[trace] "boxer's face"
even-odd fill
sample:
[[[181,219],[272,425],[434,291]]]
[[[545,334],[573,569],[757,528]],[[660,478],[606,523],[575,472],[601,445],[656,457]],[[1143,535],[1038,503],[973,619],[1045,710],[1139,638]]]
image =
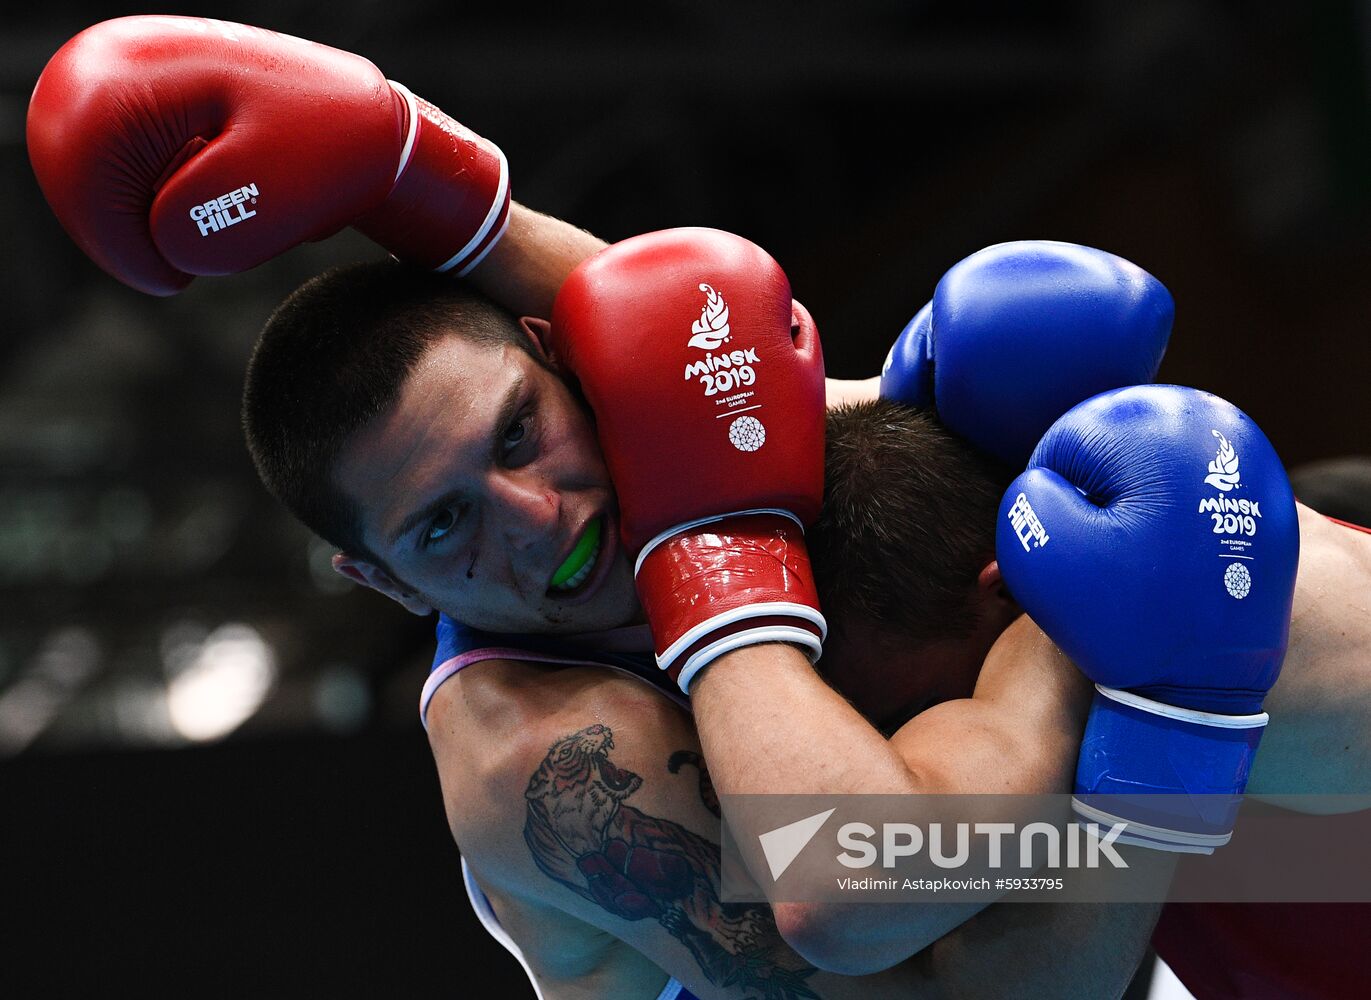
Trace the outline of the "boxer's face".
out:
[[[440,339],[415,366],[393,406],[354,434],[335,466],[336,483],[360,506],[363,542],[387,565],[383,566],[344,554],[334,558],[338,571],[395,599],[416,614],[438,609],[474,627],[503,632],[580,632],[624,625],[638,614],[631,565],[619,543],[614,495],[588,416],[561,379],[514,346],[476,344],[458,337]],[[599,547],[581,541],[594,523],[599,526]]]

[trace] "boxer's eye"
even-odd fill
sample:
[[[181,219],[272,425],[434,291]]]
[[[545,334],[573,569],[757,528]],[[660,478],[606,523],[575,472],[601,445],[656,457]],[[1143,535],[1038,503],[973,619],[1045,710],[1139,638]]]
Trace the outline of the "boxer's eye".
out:
[[[438,512],[430,522],[425,532],[423,540],[426,545],[440,540],[451,532],[457,525],[460,513],[456,508],[448,507]]]
[[[530,407],[510,422],[500,434],[498,445],[499,459],[508,467],[520,467],[533,459],[536,449],[537,426],[534,410]]]

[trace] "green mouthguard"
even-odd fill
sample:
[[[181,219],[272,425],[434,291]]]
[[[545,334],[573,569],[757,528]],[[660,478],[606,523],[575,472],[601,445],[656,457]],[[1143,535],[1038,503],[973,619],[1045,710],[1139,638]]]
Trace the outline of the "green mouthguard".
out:
[[[559,586],[564,583],[583,567],[598,545],[601,531],[601,518],[596,518],[591,522],[573,550],[554,575],[551,582],[551,586]]]

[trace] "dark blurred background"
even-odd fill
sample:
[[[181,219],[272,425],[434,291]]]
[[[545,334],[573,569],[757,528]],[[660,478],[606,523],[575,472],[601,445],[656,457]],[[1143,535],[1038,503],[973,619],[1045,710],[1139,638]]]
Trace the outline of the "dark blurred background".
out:
[[[771,0],[723,2],[257,3],[179,6],[26,5],[6,14],[0,40],[0,206],[6,235],[0,377],[0,897],[13,931],[0,937],[0,987],[13,997],[125,983],[152,995],[375,995],[415,987],[455,996],[528,996],[521,974],[470,917],[416,705],[431,653],[431,626],[331,574],[327,549],[290,521],[256,483],[237,425],[242,370],[259,326],[279,299],[322,267],[378,253],[365,239],[346,234],[237,277],[200,281],[172,300],[144,298],[97,270],[66,237],[44,203],[26,161],[23,126],[29,94],[48,56],[84,26],[123,13],[174,12],[246,21],[359,52],[506,150],[517,199],[612,239],[682,223],[724,227],[758,240],[780,260],[823,331],[830,375],[874,375],[889,343],[950,264],[987,243],[1045,237],[1103,246],[1143,265],[1173,290],[1178,320],[1161,378],[1212,390],[1238,403],[1261,424],[1289,465],[1371,452],[1366,318],[1371,315],[1371,18],[1366,3],[1168,0],[1031,3]],[[474,967],[506,986],[473,987]]]

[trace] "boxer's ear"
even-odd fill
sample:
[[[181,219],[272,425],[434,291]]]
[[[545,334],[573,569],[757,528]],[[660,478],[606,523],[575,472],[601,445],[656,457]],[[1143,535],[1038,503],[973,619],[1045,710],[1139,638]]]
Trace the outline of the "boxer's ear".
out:
[[[1018,606],[1004,582],[997,560],[992,559],[979,571],[977,579],[977,592],[983,602],[988,602],[1016,615],[1020,612]]]
[[[556,364],[555,355],[551,348],[550,331],[551,325],[548,320],[526,316],[519,319],[519,323],[522,330],[531,343],[537,355],[550,363]]]
[[[977,578],[978,590],[987,591],[1003,587],[1003,581],[997,560],[992,560],[981,568]]]
[[[354,582],[380,593],[399,604],[412,614],[427,617],[434,609],[422,597],[393,577],[384,569],[371,562],[339,552],[333,555],[331,562],[334,570]]]

